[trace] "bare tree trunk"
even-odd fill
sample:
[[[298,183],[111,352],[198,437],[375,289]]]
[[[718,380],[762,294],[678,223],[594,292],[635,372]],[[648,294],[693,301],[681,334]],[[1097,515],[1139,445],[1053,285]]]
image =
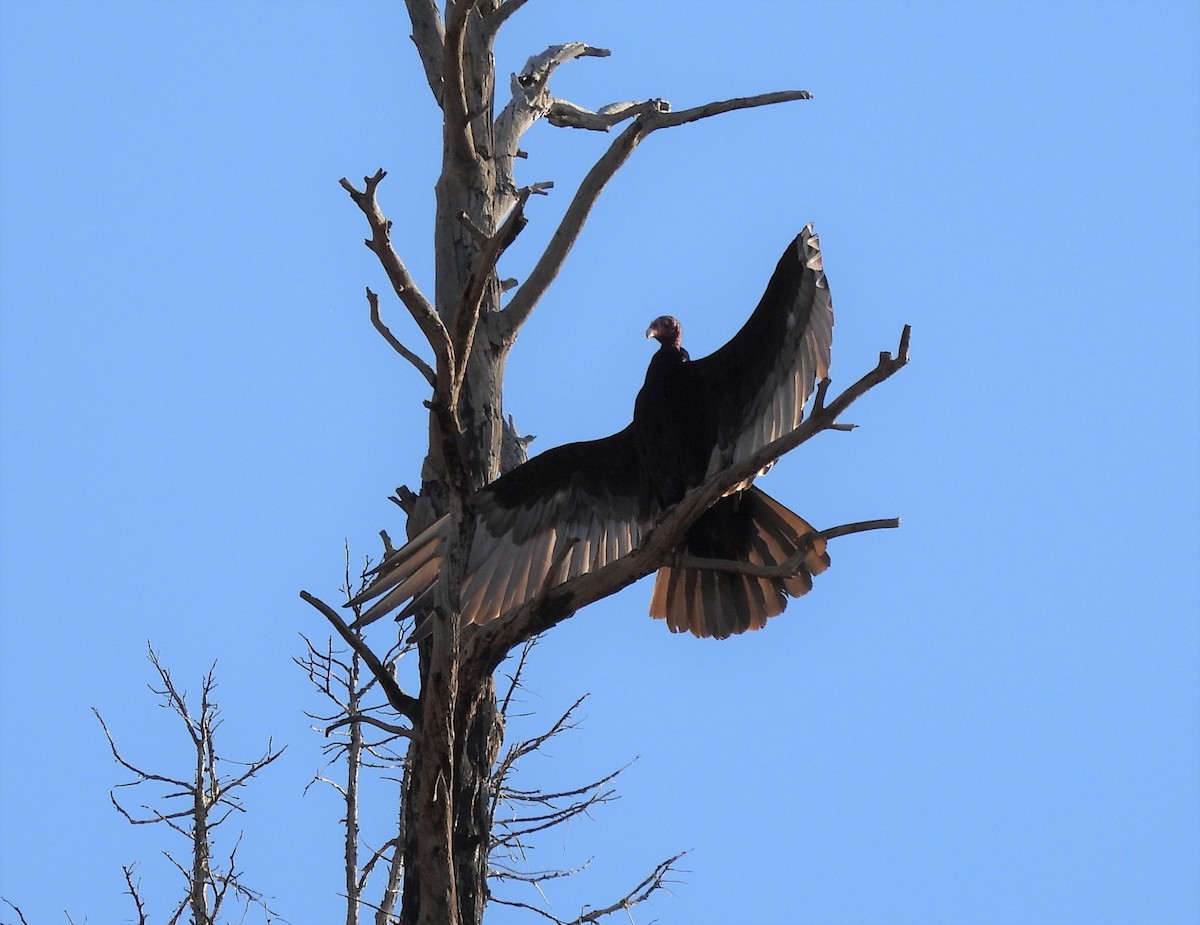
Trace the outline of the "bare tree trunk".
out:
[[[458,415],[462,430],[458,445],[463,490],[485,486],[498,475],[503,430],[501,396],[507,346],[493,335],[491,321],[499,310],[500,289],[493,267],[485,266],[486,280],[471,280],[486,238],[494,235],[502,217],[498,213],[514,197],[498,195],[492,151],[494,76],[492,34],[469,2],[447,4],[445,55],[455,55],[455,42],[461,42],[461,68],[445,69],[461,76],[463,109],[452,101],[453,79],[444,98],[443,169],[436,186],[435,253],[436,262],[435,307],[447,329],[456,333],[475,320],[463,318],[463,295],[473,284],[482,288],[474,337],[456,338],[468,354]],[[479,924],[485,908],[490,820],[489,785],[491,765],[500,746],[492,676],[459,678],[457,627],[444,625],[421,649],[421,721],[426,734],[421,736],[408,770],[407,790],[422,809],[405,829],[406,875],[401,923],[452,923]],[[446,466],[444,418],[435,407],[430,416],[430,444],[419,501],[408,528],[410,537],[450,509],[452,499],[447,484],[455,477]]]
[[[210,925],[208,901],[206,894],[210,878],[209,864],[210,838],[208,823],[208,796],[206,784],[206,772],[210,763],[205,744],[207,737],[207,714],[202,714],[196,737],[196,763],[193,795],[192,864],[190,901],[193,925]]]

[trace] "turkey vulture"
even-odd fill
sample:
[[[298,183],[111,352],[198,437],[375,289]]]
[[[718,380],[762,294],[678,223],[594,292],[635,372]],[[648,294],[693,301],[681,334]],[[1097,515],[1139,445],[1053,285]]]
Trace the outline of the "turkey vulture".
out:
[[[460,593],[461,619],[482,625],[575,576],[598,569],[632,551],[663,513],[708,477],[735,464],[798,426],[815,381],[828,375],[833,319],[818,239],[810,224],[787,246],[753,315],[731,340],[710,356],[692,361],[681,345],[681,326],[673,316],[657,317],[646,333],[660,342],[635,403],[632,424],[610,437],[556,447],[529,460],[474,494],[471,506],[477,520]],[[784,563],[803,546],[810,546],[798,571],[785,578],[755,577],[731,571],[665,565],[658,571],[649,614],[666,620],[671,631],[720,638],[758,628],[785,608],[787,597],[803,595],[829,563],[823,539],[812,540],[812,526],[746,480],[717,502],[688,530],[677,554],[770,566]],[[378,599],[357,622],[363,626],[407,604],[398,616],[417,614],[431,605],[449,519],[442,518],[382,561],[373,583],[352,604]]]

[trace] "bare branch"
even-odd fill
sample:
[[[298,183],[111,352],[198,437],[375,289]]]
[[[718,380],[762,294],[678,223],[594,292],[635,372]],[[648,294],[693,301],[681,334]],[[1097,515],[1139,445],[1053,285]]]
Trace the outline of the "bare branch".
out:
[[[798,551],[783,563],[773,566],[761,566],[746,562],[706,558],[674,554],[670,557],[669,564],[675,567],[727,572],[765,578],[786,578],[796,574],[816,539],[829,539],[861,532],[900,527],[900,518],[890,518],[846,524],[813,532],[800,538]]]
[[[364,178],[364,191],[359,191],[345,177],[338,181],[366,217],[373,236],[365,241],[367,245],[379,259],[397,296],[404,303],[433,350],[437,361],[436,380],[448,387],[455,363],[448,332],[433,306],[417,287],[408,270],[391,243],[390,234],[391,223],[383,214],[377,202],[376,190],[386,173],[381,167],[373,176]]]
[[[360,636],[350,629],[335,611],[322,601],[305,591],[300,591],[300,597],[320,612],[334,627],[342,638],[363,660],[382,687],[393,709],[415,722],[419,716],[418,701],[403,691],[392,674],[382,663],[378,657],[365,643]]]
[[[555,70],[562,64],[581,57],[604,57],[611,53],[607,50],[590,46],[580,42],[571,42],[548,47],[544,52],[529,58],[519,74],[512,74],[510,82],[512,97],[496,119],[493,134],[495,139],[498,185],[501,190],[515,190],[514,159],[520,155],[520,139],[537,120],[549,114],[557,101],[548,89],[548,83]]]
[[[470,356],[479,320],[482,303],[488,284],[503,253],[513,242],[527,224],[523,208],[532,190],[526,188],[519,193],[515,204],[497,231],[483,242],[476,256],[456,315],[455,332],[453,347],[455,356],[465,358]],[[452,401],[456,402],[466,376],[467,366],[465,360],[456,371],[452,388]]]
[[[516,760],[536,750],[546,742],[563,731],[575,728],[571,720],[576,711],[586,699],[588,695],[584,694],[577,698],[575,702],[562,714],[546,732],[517,744],[510,749],[511,759],[507,759],[506,763],[510,764]]]
[[[360,723],[370,725],[394,736],[408,738],[412,736],[412,729],[387,723],[373,716],[361,712],[340,719],[325,728],[325,732],[327,736],[334,731],[349,724]]]
[[[476,0],[456,0],[448,11],[445,29],[442,66],[443,88],[442,105],[447,156],[464,166],[474,164],[475,148],[466,91],[464,53],[466,41],[467,22],[474,9]]]
[[[584,178],[544,252],[527,279],[517,290],[501,315],[505,323],[505,337],[512,338],[556,277],[579,235],[591,210],[607,183],[645,137],[658,129],[676,126],[732,111],[812,98],[808,91],[782,91],[749,97],[713,102],[677,112],[670,112],[659,109],[643,111],[613,142]]]
[[[509,678],[509,685],[507,691],[498,701],[499,712],[503,715],[507,715],[513,696],[521,686],[521,679],[528,657],[537,643],[537,637],[528,639],[524,642],[516,664]]]
[[[486,16],[484,27],[487,32],[494,36],[506,21],[525,4],[528,0],[502,0],[491,13]]]
[[[445,28],[435,0],[406,0],[406,4],[413,29],[411,39],[416,47],[425,72],[426,78],[436,102],[441,106],[443,97],[443,79],[442,75],[443,51],[445,44]]]
[[[505,905],[523,909],[536,913],[556,925],[591,925],[612,914],[621,911],[628,912],[633,907],[651,898],[656,892],[668,890],[668,885],[671,881],[667,879],[670,874],[679,872],[675,865],[687,852],[682,852],[659,863],[652,872],[636,886],[619,899],[602,908],[589,909],[585,907],[576,918],[569,920],[561,919],[546,911],[530,904],[496,896],[491,897],[493,901]]]
[[[16,905],[6,898],[0,897],[0,901],[2,901],[12,909],[17,914],[20,925],[29,925],[21,909]]]
[[[178,787],[184,790],[189,790],[191,785],[183,781],[148,772],[132,764],[123,758],[116,747],[115,742],[103,718],[97,709],[93,707],[92,711],[100,723],[106,737],[115,760],[124,768],[144,780],[158,782]]]
[[[272,743],[269,739],[267,748],[262,758],[249,763],[245,772],[237,777],[225,782],[222,787],[224,793],[221,798],[221,802],[228,802],[227,794],[231,791],[240,787],[260,771],[272,763],[286,751],[286,746],[276,751],[272,751]]]
[[[436,388],[436,377],[432,368],[422,359],[399,341],[381,319],[378,296],[368,286],[366,293],[370,308],[370,317],[373,325],[376,329],[398,354],[411,363],[426,380],[430,386]]]
[[[669,102],[655,98],[644,101],[633,101],[613,103],[593,111],[564,100],[555,100],[546,116],[548,122],[555,127],[564,127],[606,132],[613,126],[639,115],[646,113],[669,111]]]
[[[137,915],[137,925],[146,925],[147,921],[147,917],[144,905],[138,889],[138,884],[134,884],[133,875],[135,869],[135,865],[122,865],[122,871],[127,887],[127,893],[131,896],[134,903]]]
[[[379,905],[375,907],[376,911],[375,925],[393,925],[394,920],[392,913],[400,899],[404,869],[404,853],[403,849],[406,833],[404,798],[403,794],[404,788],[400,787],[400,793],[397,832],[388,871],[383,897]]]

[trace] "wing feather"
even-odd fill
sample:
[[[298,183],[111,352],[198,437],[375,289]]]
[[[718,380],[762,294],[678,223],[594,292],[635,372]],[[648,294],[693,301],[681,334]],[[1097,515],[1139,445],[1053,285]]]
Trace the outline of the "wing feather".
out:
[[[461,617],[468,622],[485,623],[569,579],[599,568],[630,551],[645,526],[652,524],[657,513],[647,493],[631,428],[607,438],[557,447],[526,462],[477,493],[472,500],[478,521],[460,594]],[[373,585],[354,603],[378,599],[360,622],[368,623],[410,602],[403,612],[411,612],[419,599],[427,604],[438,579],[448,520],[444,518],[385,560]]]
[[[828,375],[833,325],[832,306],[817,235],[809,224],[789,246],[778,263],[759,304],[744,326],[727,344],[709,356],[688,364],[688,372],[709,400],[716,438],[706,475],[713,474],[745,458],[798,426],[817,380]]]

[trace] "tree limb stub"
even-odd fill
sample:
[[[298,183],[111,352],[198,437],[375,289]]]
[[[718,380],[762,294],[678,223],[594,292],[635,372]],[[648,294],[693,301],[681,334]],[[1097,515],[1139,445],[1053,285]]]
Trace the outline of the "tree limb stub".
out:
[[[580,233],[596,201],[608,182],[628,159],[641,140],[656,130],[692,122],[733,111],[787,102],[812,99],[807,90],[777,92],[713,102],[675,112],[658,108],[644,110],[612,143],[583,179],[549,243],[528,277],[518,288],[501,314],[505,339],[512,339],[557,276]]]
[[[738,464],[715,475],[691,491],[656,524],[630,554],[594,572],[585,573],[567,581],[485,626],[472,625],[464,638],[464,671],[490,673],[513,647],[532,636],[544,632],[588,604],[608,596],[666,565],[691,524],[733,487],[759,473],[764,467],[836,423],[836,418],[858,398],[902,369],[909,360],[910,325],[903,328],[897,357],[882,351],[878,364],[827,405],[823,403],[828,384],[818,389],[811,414],[798,428],[768,444]]]

